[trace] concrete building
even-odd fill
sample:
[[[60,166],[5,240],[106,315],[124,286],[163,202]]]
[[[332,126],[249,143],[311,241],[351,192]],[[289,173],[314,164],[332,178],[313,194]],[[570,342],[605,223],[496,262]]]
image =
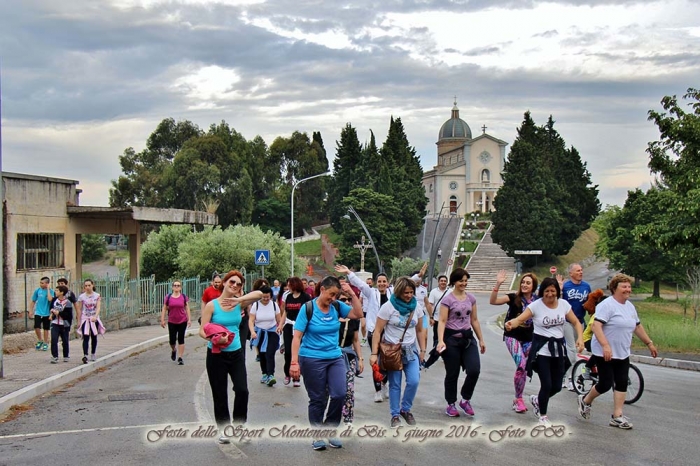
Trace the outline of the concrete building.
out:
[[[13,318],[24,322],[24,314],[28,307],[31,294],[42,276],[56,277],[65,276],[73,282],[82,278],[81,234],[115,234],[128,235],[128,239],[131,277],[138,277],[142,224],[217,224],[216,214],[188,210],[135,207],[120,208],[80,206],[79,198],[81,190],[77,188],[78,181],[58,178],[3,172],[2,179],[4,186],[3,212],[4,252],[3,264],[4,290],[4,307],[10,320],[5,323],[6,331],[10,331]]]
[[[459,110],[455,101],[450,119],[445,122],[440,129],[437,143],[438,159],[437,165],[432,170],[425,172],[422,180],[426,195],[429,199],[426,209],[431,213],[438,213],[443,205],[449,208],[449,213],[460,216],[473,212],[486,212],[494,210],[493,201],[499,188],[504,184],[501,175],[504,167],[507,143],[486,133],[486,126],[482,126],[482,134],[472,138],[472,132],[468,124],[459,117]]]

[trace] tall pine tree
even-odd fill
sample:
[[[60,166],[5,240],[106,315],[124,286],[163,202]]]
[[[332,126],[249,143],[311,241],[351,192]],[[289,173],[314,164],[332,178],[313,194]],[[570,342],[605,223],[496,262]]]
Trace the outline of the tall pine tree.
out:
[[[332,181],[329,186],[328,195],[329,216],[332,225],[336,232],[342,231],[343,227],[341,220],[347,212],[347,207],[343,205],[343,200],[356,185],[356,181],[355,177],[362,158],[362,149],[358,138],[356,129],[348,122],[341,132],[340,139],[336,144],[336,157],[334,161],[334,169]]]

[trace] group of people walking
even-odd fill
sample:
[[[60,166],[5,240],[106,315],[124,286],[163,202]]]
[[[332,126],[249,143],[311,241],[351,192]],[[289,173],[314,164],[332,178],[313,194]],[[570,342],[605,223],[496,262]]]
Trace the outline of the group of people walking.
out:
[[[38,288],[33,292],[28,317],[34,320],[34,328],[37,339],[35,347],[36,351],[48,351],[50,340],[51,357],[50,362],[56,365],[59,361],[58,343],[60,339],[63,362],[70,362],[70,331],[72,327],[74,318],[77,323],[75,329],[77,337],[82,339],[82,346],[83,352],[82,363],[87,365],[89,361],[96,361],[97,342],[97,336],[105,333],[105,328],[100,319],[100,294],[94,291],[94,282],[90,279],[86,279],[83,284],[84,291],[77,297],[69,288],[67,279],[63,277],[58,279],[55,289],[51,289],[51,278],[42,276]]]

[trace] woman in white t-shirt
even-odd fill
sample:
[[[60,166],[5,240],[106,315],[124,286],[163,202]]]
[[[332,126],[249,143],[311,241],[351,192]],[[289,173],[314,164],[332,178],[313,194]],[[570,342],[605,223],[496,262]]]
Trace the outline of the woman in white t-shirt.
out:
[[[549,399],[561,390],[561,381],[570,363],[566,353],[566,347],[564,339],[564,326],[567,319],[574,327],[577,335],[576,348],[579,353],[583,350],[582,331],[582,326],[573,312],[570,304],[565,300],[561,298],[561,287],[555,278],[547,277],[541,283],[538,295],[542,298],[533,302],[517,317],[505,323],[505,328],[508,332],[518,327],[528,320],[532,318],[534,333],[526,367],[527,375],[531,377],[533,371],[538,373],[540,381],[540,390],[538,395],[531,395],[530,398],[535,416],[539,418],[540,424],[547,426],[551,425],[547,415],[547,411]]]
[[[260,382],[266,384],[271,387],[276,383],[275,374],[275,358],[276,352],[279,347],[280,335],[283,325],[280,309],[272,298],[272,291],[270,287],[266,285],[259,289],[263,294],[262,298],[258,301],[250,306],[249,316],[249,326],[252,344],[259,350],[259,359],[262,375]]]
[[[591,350],[596,360],[600,380],[587,395],[579,395],[579,413],[585,420],[590,417],[591,404],[597,397],[613,388],[614,394],[614,410],[609,425],[623,429],[631,429],[632,425],[622,412],[626,395],[628,380],[630,348],[633,334],[637,335],[649,348],[653,358],[657,357],[657,351],[638,318],[635,307],[628,299],[631,293],[631,278],[623,274],[617,274],[611,280],[609,286],[612,296],[597,305],[594,320],[591,324],[594,335],[591,344]]]
[[[420,364],[424,360],[425,352],[425,341],[422,337],[425,330],[422,325],[423,321],[423,311],[417,307],[417,301],[414,295],[416,287],[415,283],[409,277],[401,277],[397,281],[389,301],[382,305],[378,313],[374,330],[374,335],[381,335],[384,330],[383,340],[389,343],[398,344],[401,340],[402,348],[403,371],[387,371],[387,376],[389,383],[389,395],[391,418],[391,427],[397,427],[401,425],[400,415],[410,425],[416,424],[411,408],[418,388]],[[372,343],[372,353],[370,357],[370,365],[374,365],[378,359],[379,338],[373,338]],[[406,377],[406,384],[402,399],[401,394],[402,372]],[[420,346],[420,351],[415,347]]]

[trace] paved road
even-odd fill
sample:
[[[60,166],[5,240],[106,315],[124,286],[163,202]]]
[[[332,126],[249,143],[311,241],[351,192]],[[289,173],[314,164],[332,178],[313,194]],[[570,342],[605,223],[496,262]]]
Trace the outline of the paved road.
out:
[[[497,329],[485,324],[486,355],[482,358],[482,374],[473,400],[476,416],[450,419],[443,414],[442,377],[444,373],[439,363],[423,375],[413,411],[423,432],[403,426],[397,434],[388,428],[388,403],[373,403],[370,375],[357,382],[357,411],[353,432],[342,450],[313,452],[309,441],[278,437],[276,429],[292,426],[306,427],[306,400],[305,390],[279,385],[271,389],[258,383],[259,370],[251,355],[248,365],[251,394],[248,429],[264,429],[261,439],[220,447],[213,440],[169,437],[150,443],[147,435],[171,425],[171,436],[176,429],[188,429],[187,438],[199,427],[211,425],[211,401],[204,370],[204,346],[188,343],[190,351],[183,368],[172,364],[165,346],[146,351],[33,402],[31,411],[0,425],[0,464],[139,465],[155,461],[171,464],[231,462],[237,464],[446,464],[572,464],[697,464],[700,415],[698,392],[700,373],[647,366],[642,366],[648,387],[639,403],[625,410],[636,426],[633,431],[621,431],[606,426],[613,402],[608,394],[595,405],[590,422],[577,419],[574,393],[559,393],[550,404],[550,419],[562,427],[560,436],[531,438],[536,421],[532,414],[517,415],[511,410],[513,366]],[[492,321],[501,309],[486,305],[486,295],[477,296],[482,323]],[[409,434],[426,434],[426,429],[442,430],[438,438],[402,440]],[[525,433],[523,438],[498,438],[507,427]],[[526,394],[538,391],[536,378],[526,387]],[[370,438],[370,434],[384,431],[385,438]],[[461,438],[447,438],[450,432],[465,435]]]

